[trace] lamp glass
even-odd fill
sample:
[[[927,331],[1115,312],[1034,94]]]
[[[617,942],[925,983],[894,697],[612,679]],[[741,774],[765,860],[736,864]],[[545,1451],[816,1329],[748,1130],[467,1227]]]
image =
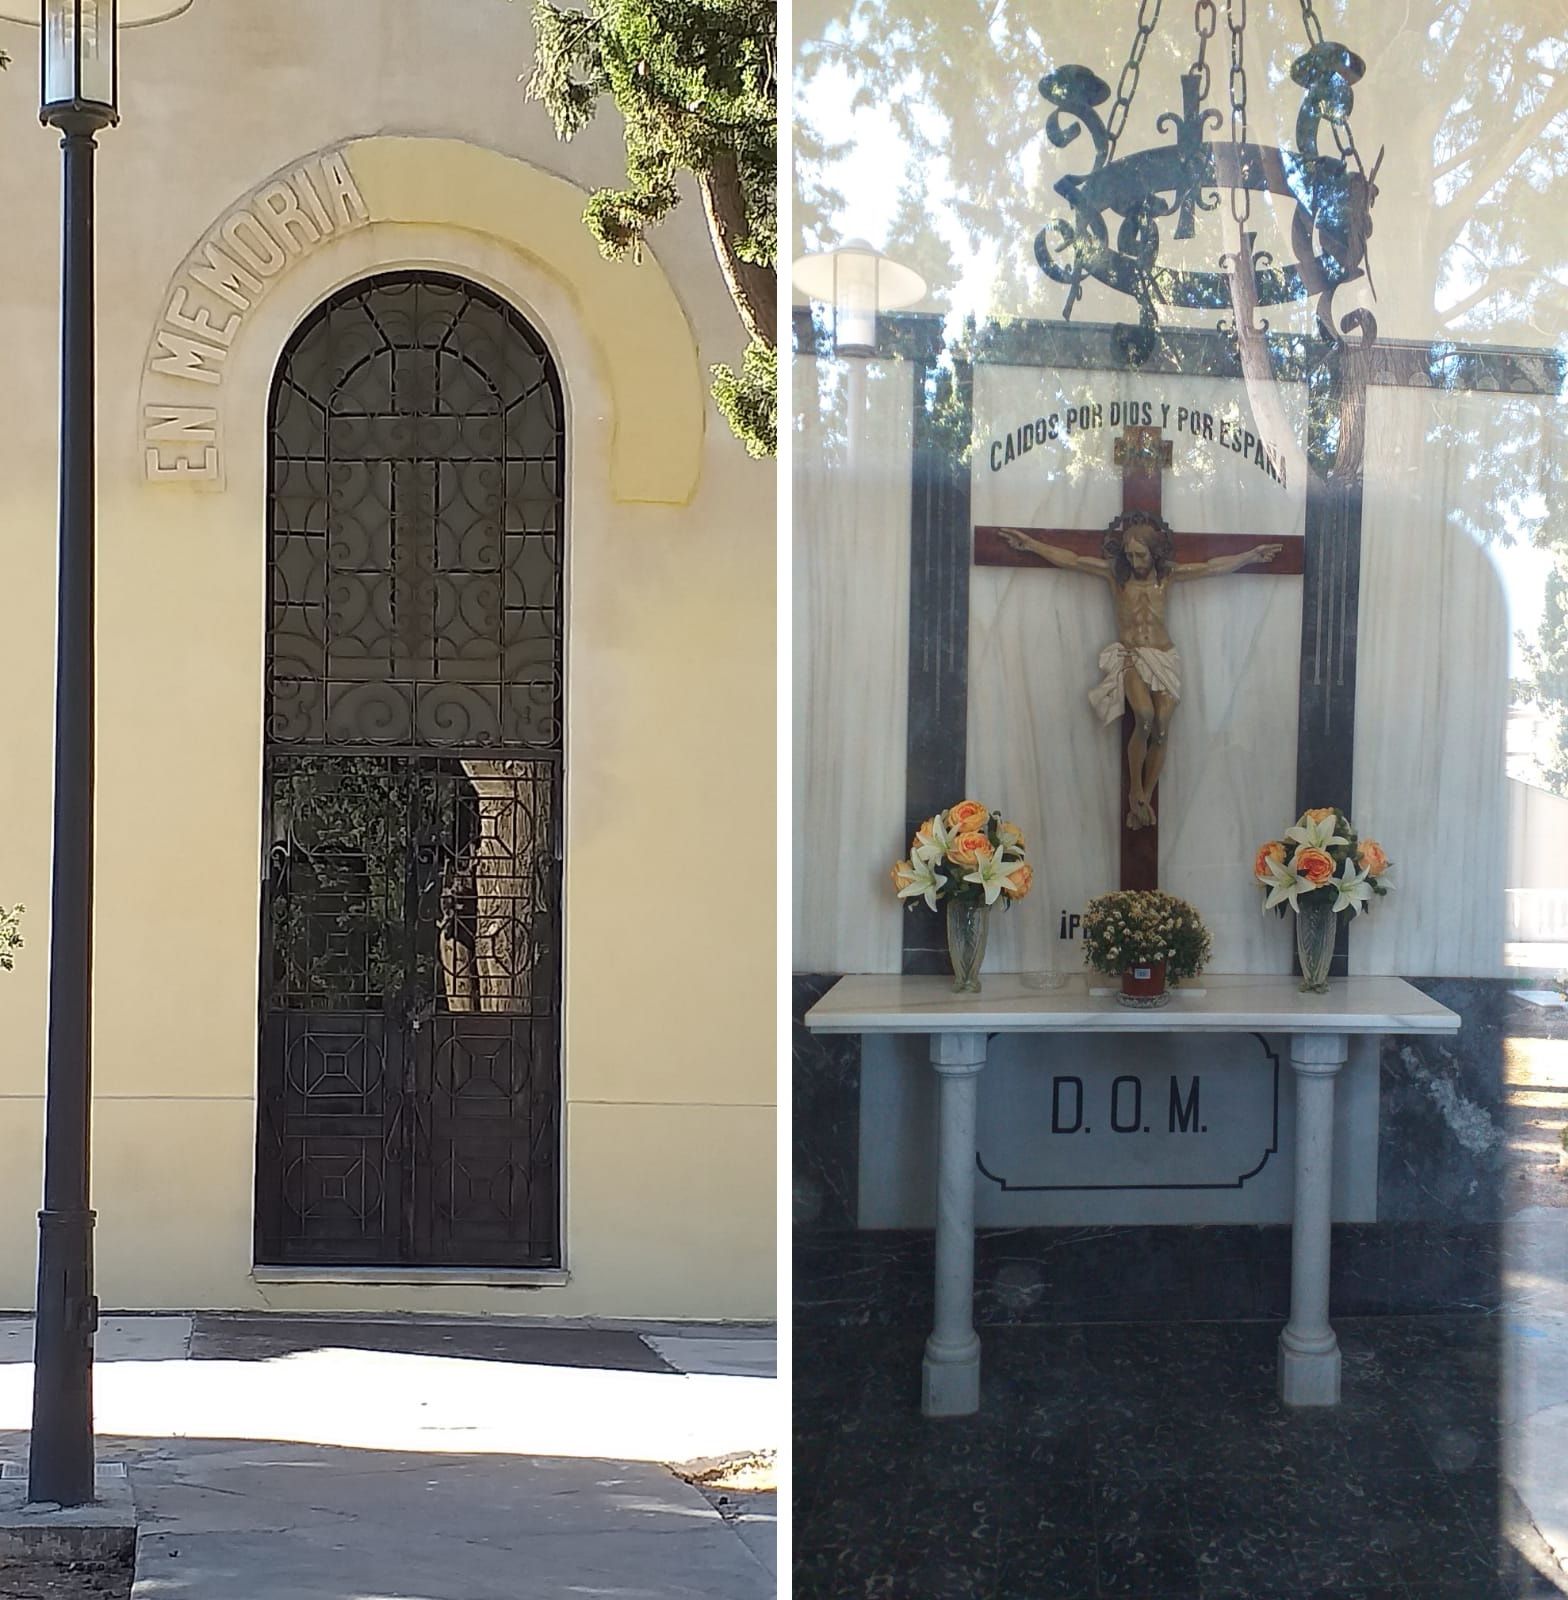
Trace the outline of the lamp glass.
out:
[[[877,337],[878,283],[878,257],[874,252],[845,249],[838,252],[835,264],[835,343],[840,352],[874,352]]]
[[[85,104],[110,107],[115,106],[115,0],[44,0],[43,46],[44,50],[43,99],[46,106]]]

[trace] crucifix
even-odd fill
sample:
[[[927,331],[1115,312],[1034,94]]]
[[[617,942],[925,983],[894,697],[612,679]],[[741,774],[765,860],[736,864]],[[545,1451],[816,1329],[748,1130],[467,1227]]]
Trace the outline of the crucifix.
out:
[[[1088,696],[1107,726],[1121,719],[1126,758],[1122,765],[1120,888],[1154,889],[1158,881],[1157,784],[1165,763],[1170,724],[1180,696],[1180,659],[1165,627],[1166,601],[1170,585],[1262,567],[1279,576],[1302,573],[1302,539],[1293,536],[1260,544],[1243,535],[1174,533],[1162,518],[1162,469],[1172,463],[1172,445],[1157,427],[1128,426],[1115,443],[1114,461],[1122,468],[1123,508],[1105,531],[976,526],[975,559],[979,565],[1016,566],[1050,565],[1107,579],[1114,597],[1118,637],[1099,656],[1103,679]]]

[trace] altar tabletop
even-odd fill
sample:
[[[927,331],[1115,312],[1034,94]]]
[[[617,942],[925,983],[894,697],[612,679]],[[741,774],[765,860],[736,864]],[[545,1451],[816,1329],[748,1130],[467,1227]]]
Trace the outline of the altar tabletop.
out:
[[[1458,1031],[1460,1017],[1401,978],[1361,977],[1334,980],[1327,995],[1302,994],[1294,976],[1204,974],[1198,984],[1174,990],[1168,1006],[1145,1010],[1120,1006],[1113,993],[1091,993],[1091,980],[1080,974],[1067,976],[1059,989],[1045,989],[1027,974],[984,974],[981,994],[956,994],[947,976],[853,975],[841,978],[805,1016],[806,1027],[821,1033],[1094,1032],[1134,1033],[1243,1031],[1300,1034],[1432,1034]]]

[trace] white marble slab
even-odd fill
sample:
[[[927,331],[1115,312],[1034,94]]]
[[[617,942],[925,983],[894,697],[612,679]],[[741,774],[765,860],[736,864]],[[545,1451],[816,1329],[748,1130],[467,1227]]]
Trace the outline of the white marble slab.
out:
[[[1511,459],[1519,470],[1510,494],[1554,496],[1568,466],[1561,439],[1544,454],[1536,442],[1519,461],[1520,440],[1539,428],[1539,408],[1557,403],[1528,397],[1373,387],[1368,395],[1357,686],[1354,819],[1362,832],[1379,838],[1394,862],[1395,893],[1355,926],[1350,945],[1353,972],[1495,976],[1504,974],[1509,813],[1505,763],[1505,729],[1508,701],[1510,611],[1493,557],[1479,541],[1492,540],[1498,562],[1510,559],[1500,544],[1518,533],[1507,496],[1499,496],[1490,468]]]
[[[1280,1224],[1292,1220],[1296,1090],[1287,1035],[1234,1032],[1116,1034],[1051,1031],[990,1036],[979,1098],[977,1153],[985,1168],[1010,1187],[981,1175],[976,1187],[976,1219],[983,1227]],[[925,1035],[872,1033],[862,1038],[858,1225],[863,1228],[929,1228],[935,1220],[936,1085]],[[1333,1204],[1337,1222],[1377,1220],[1380,1038],[1354,1036],[1337,1090]],[[1112,1113],[1136,1094],[1146,1115],[1129,1132]],[[1188,1127],[1171,1115],[1172,1079],[1181,1109],[1199,1113]]]
[[[1129,1009],[1110,998],[1093,998],[1082,977],[1073,977],[1062,990],[1047,993],[1029,985],[1021,974],[987,974],[981,995],[955,994],[950,977],[872,974],[843,977],[805,1016],[806,1027],[821,1033],[1074,1032],[1117,1033],[1206,1032],[1442,1034],[1459,1030],[1461,1017],[1400,979],[1389,977],[1336,979],[1326,995],[1302,994],[1295,978],[1205,973],[1205,993],[1184,996],[1178,988],[1168,1006],[1155,1010]]]
[[[807,358],[793,363],[796,427],[793,446],[793,866],[794,968],[798,971],[896,971],[902,962],[902,909],[892,892],[888,871],[905,847],[912,384],[907,362],[829,363]],[[851,377],[863,394],[862,424],[851,449],[847,421]]]
[[[971,574],[968,792],[1017,821],[1030,843],[1037,888],[1029,900],[992,926],[993,959],[1002,969],[1077,965],[1059,940],[1060,918],[1118,883],[1121,734],[1099,723],[1087,701],[1101,648],[1115,635],[1112,599],[1104,582],[1062,571],[976,567]],[[1183,693],[1161,789],[1161,885],[1199,905],[1214,938],[1214,961],[1228,970],[1287,973],[1292,959],[1288,931],[1264,918],[1247,869],[1258,846],[1293,821],[1302,579],[1235,575],[1182,586],[1170,596],[1169,628],[1183,659]],[[972,465],[974,523],[1100,528],[1121,511],[1121,471],[1112,460],[1111,402],[1168,406],[1174,461],[1164,478],[1165,516],[1178,531],[1248,533],[1263,539],[1300,534],[1304,526],[1304,480],[1290,458],[1291,428],[1299,426],[1301,393],[1286,387],[1267,397],[1276,418],[1260,424],[1241,381],[1069,372],[986,364],[975,373],[976,448]],[[1285,442],[1286,480],[1283,485],[1244,458],[1177,426],[1181,409],[1271,429]],[[989,443],[1025,419],[1088,406],[1098,397],[1105,405],[1103,425],[1033,450],[995,472]]]

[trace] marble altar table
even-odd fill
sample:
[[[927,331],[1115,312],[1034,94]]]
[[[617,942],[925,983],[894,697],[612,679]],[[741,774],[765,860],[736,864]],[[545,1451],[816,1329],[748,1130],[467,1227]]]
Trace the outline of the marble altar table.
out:
[[[930,1064],[939,1077],[938,1173],[934,1327],[925,1347],[921,1409],[929,1416],[967,1415],[979,1407],[980,1344],[973,1325],[976,1095],[990,1035],[1001,1033],[1288,1033],[1297,1094],[1290,1315],[1279,1342],[1279,1391],[1284,1402],[1297,1406],[1332,1406],[1339,1401],[1341,1360],[1337,1340],[1328,1318],[1335,1077],[1347,1060],[1350,1035],[1456,1033],[1461,1018],[1399,978],[1377,977],[1335,979],[1326,995],[1302,994],[1294,977],[1206,975],[1156,1011],[1127,1009],[1077,975],[1054,991],[1031,985],[1023,975],[985,974],[980,995],[955,995],[949,976],[864,975],[843,977],[806,1015],[805,1023],[814,1033],[920,1033],[930,1037]]]

